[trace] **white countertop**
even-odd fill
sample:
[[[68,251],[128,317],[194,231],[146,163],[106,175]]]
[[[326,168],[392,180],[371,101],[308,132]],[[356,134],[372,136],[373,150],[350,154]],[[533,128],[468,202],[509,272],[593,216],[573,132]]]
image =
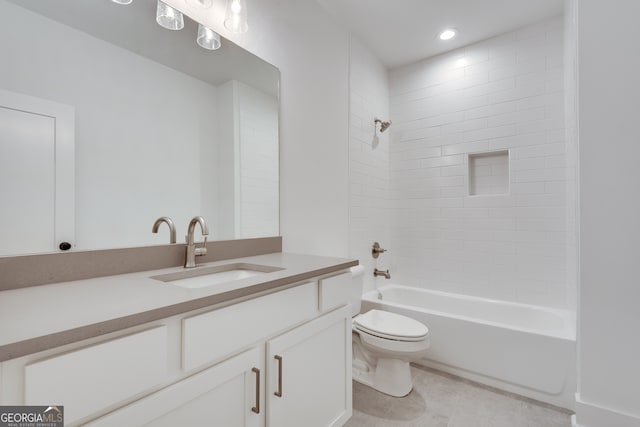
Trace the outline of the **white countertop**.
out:
[[[118,328],[137,325],[135,316],[156,309],[155,318],[162,318],[162,309],[171,308],[169,316],[184,307],[183,312],[193,310],[192,302],[204,304],[215,296],[221,296],[230,291],[228,300],[237,298],[238,290],[247,290],[247,295],[294,283],[316,276],[342,270],[358,263],[347,259],[283,253],[273,253],[262,255],[200,264],[195,268],[238,263],[250,263],[283,268],[281,270],[200,289],[188,289],[149,278],[158,275],[182,271],[183,267],[177,267],[44,285],[4,291],[0,292],[0,362],[24,353],[25,352],[15,347],[31,339],[30,348],[34,347],[34,340],[50,338],[54,334],[58,334],[58,345],[69,343],[69,338],[65,339],[64,332],[131,316],[130,322]],[[46,342],[41,349],[55,347],[56,343]],[[88,331],[84,331],[80,338],[84,338]]]

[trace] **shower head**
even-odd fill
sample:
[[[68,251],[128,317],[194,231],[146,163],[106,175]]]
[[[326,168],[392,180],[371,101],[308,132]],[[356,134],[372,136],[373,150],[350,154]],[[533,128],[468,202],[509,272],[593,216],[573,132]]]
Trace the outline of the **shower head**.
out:
[[[377,118],[375,118],[374,123],[375,124],[377,125],[379,122],[380,126],[380,132],[382,133],[388,128],[389,128],[392,123],[389,119],[388,121],[383,121]]]

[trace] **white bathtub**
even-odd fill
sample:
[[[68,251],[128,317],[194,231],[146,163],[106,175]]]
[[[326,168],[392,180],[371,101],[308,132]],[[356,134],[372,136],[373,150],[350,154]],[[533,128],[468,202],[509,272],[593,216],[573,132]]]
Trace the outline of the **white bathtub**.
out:
[[[363,311],[375,308],[406,315],[424,323],[430,330],[431,344],[428,357],[418,363],[489,385],[569,409],[573,408],[575,388],[575,316],[573,312],[536,306],[505,302],[396,285],[386,285],[363,296]]]

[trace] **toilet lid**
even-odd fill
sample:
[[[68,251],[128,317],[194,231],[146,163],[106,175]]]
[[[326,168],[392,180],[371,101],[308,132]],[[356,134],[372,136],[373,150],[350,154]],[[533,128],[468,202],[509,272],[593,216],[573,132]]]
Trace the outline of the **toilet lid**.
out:
[[[373,309],[367,312],[354,318],[354,323],[357,329],[375,336],[397,340],[412,341],[419,341],[428,335],[429,331],[425,325],[411,318],[397,314]]]

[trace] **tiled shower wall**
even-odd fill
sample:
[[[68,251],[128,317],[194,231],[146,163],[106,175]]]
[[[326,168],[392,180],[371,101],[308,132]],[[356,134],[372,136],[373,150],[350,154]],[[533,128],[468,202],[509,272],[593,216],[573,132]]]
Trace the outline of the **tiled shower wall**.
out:
[[[371,255],[371,247],[374,241],[379,241],[383,248],[389,249],[390,239],[389,192],[389,130],[381,134],[374,129],[374,121],[376,117],[386,121],[389,117],[389,95],[387,69],[358,40],[352,37],[350,45],[350,135],[349,139],[350,157],[350,215],[349,256],[359,259],[360,263],[365,266],[365,289],[372,289],[375,281],[380,281],[385,279],[373,279],[373,267],[384,269],[389,267],[390,252],[382,255],[375,261]]]
[[[567,270],[574,268],[567,256],[567,240],[576,233],[566,205],[573,200],[572,164],[566,157],[563,51],[564,18],[559,17],[432,58],[390,71],[391,140],[390,163],[390,218],[393,253],[392,274],[398,283],[457,293],[557,307],[573,307],[567,281]],[[506,150],[509,157],[508,193],[495,195],[469,195],[468,154]],[[352,135],[352,156],[356,157],[355,141]],[[353,187],[363,184],[352,180]]]

